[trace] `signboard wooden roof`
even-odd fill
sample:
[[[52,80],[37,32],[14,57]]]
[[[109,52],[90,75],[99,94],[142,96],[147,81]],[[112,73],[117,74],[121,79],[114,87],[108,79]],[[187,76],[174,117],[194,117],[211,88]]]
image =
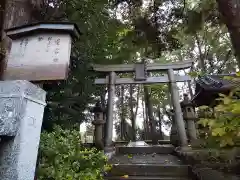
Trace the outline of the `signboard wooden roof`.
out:
[[[39,23],[34,23],[16,27],[7,29],[5,31],[8,37],[9,37],[14,40],[15,39],[22,38],[20,37],[31,35],[35,33],[39,33],[43,32],[48,33],[46,32],[55,33],[68,33],[74,38],[79,38],[81,34],[81,33],[78,27],[75,23],[65,22],[37,22]]]

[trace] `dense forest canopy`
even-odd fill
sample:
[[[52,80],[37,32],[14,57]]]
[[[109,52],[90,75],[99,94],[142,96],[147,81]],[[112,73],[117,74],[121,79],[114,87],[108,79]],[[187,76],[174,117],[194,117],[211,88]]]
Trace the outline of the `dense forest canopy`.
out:
[[[96,73],[92,69],[92,64],[130,64],[138,62],[147,63],[171,63],[189,60],[194,62],[193,68],[174,72],[182,75],[187,74],[193,77],[192,81],[177,84],[181,99],[186,92],[191,99],[194,94],[196,79],[204,75],[237,73],[235,78],[239,81],[240,55],[240,0],[0,0],[0,77],[3,81],[3,75],[11,45],[11,40],[6,36],[4,29],[41,21],[55,21],[76,23],[82,33],[80,38],[73,42],[68,78],[64,81],[44,82],[40,85],[47,93],[47,105],[44,113],[43,128],[38,158],[38,179],[84,179],[88,180],[103,179],[103,170],[106,174],[112,167],[108,167],[104,153],[93,148],[88,149],[82,144],[88,133],[93,137],[94,132],[92,108],[99,100],[104,110],[107,106],[107,87],[94,85],[94,78],[106,78],[105,74]],[[239,169],[239,158],[235,158],[240,149],[228,147],[239,147],[240,129],[239,116],[240,112],[239,91],[232,91],[230,95],[220,94],[214,105],[200,108],[191,111],[195,121],[185,116],[183,120],[174,121],[174,115],[182,115],[180,107],[174,114],[174,105],[179,103],[171,103],[170,84],[139,85],[129,84],[115,86],[114,113],[115,140],[123,140],[130,141],[151,139],[153,144],[158,144],[157,140],[167,138],[164,133],[169,132],[171,127],[170,142],[175,146],[181,145],[176,141],[186,139],[191,141],[181,144],[192,146],[194,152],[189,154],[195,154],[195,150],[204,150],[211,148],[206,154],[196,151],[196,157],[200,160],[198,166],[203,163],[204,168],[209,165],[218,165],[221,170]],[[107,151],[111,149],[111,136],[103,137],[99,135],[99,142],[104,138],[109,142],[105,144]],[[79,133],[79,125],[86,125],[86,132],[82,138]],[[119,77],[134,78],[132,73],[117,73]],[[231,149],[226,157],[222,157],[221,150]],[[190,137],[196,123],[200,125],[194,133],[196,137]],[[159,72],[152,72],[148,75],[155,76],[163,75]],[[195,118],[195,112],[199,113],[204,118]],[[183,138],[185,126],[188,137]],[[128,174],[121,178],[128,178]],[[128,155],[128,160],[133,157]],[[191,120],[192,126],[188,125]],[[225,163],[228,168],[223,167]],[[165,160],[166,164],[171,163]],[[150,156],[155,157],[155,153]],[[184,151],[185,147],[180,150]]]

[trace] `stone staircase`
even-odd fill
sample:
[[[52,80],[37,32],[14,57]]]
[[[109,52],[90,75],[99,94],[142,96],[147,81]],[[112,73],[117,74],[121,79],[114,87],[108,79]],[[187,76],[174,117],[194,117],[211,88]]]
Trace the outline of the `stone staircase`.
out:
[[[190,180],[189,176],[190,172],[189,166],[185,165],[176,157],[172,155],[174,151],[174,147],[171,145],[166,145],[150,146],[144,143],[144,145],[138,145],[138,143],[131,143],[127,146],[116,147],[116,153],[109,161],[110,164],[112,164],[112,169],[106,174],[105,179],[108,180],[124,180],[128,179],[135,180]]]

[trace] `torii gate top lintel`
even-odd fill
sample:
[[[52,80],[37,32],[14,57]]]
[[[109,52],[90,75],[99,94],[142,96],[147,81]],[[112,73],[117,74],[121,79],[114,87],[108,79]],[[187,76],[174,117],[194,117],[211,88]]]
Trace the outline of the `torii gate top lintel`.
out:
[[[170,75],[165,75],[157,77],[147,77],[146,73],[151,72],[163,72],[163,71],[168,73],[169,70],[173,71],[176,70],[181,70],[186,69],[192,67],[193,63],[193,61],[180,61],[182,62],[177,62],[169,64],[154,63],[150,64],[139,63],[133,64],[128,64],[106,65],[93,65],[93,70],[102,73],[106,74],[105,73],[110,75],[112,73],[128,73],[135,72],[135,79],[129,78],[122,78],[114,77],[114,84],[147,84],[162,83],[166,83],[170,81],[169,76]],[[177,75],[173,75],[173,78],[178,82],[190,81],[192,79],[188,75],[182,76]],[[108,75],[107,78],[100,78],[95,80],[95,84],[108,84],[109,82]]]
[[[147,72],[166,71],[169,69],[177,70],[181,70],[186,69],[192,67],[193,63],[193,61],[178,61],[180,62],[168,63],[164,64],[160,63],[155,63],[147,64],[146,66],[146,70]],[[122,72],[126,72],[124,73],[130,72],[134,72],[137,64],[141,64],[139,63],[135,64],[119,64],[107,65],[95,64],[92,66],[94,71],[105,73],[110,72],[117,72],[115,73]]]

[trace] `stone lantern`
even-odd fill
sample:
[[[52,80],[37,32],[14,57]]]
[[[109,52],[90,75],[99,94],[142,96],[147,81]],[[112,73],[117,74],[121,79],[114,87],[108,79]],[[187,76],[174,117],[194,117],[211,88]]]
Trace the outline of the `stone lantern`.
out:
[[[104,117],[104,113],[105,111],[102,107],[100,102],[98,101],[95,106],[92,110],[92,111],[94,114],[94,121],[92,123],[95,127],[94,134],[94,138],[95,146],[99,149],[103,150],[104,149],[103,134],[103,127],[105,123]]]
[[[197,133],[196,129],[195,122],[197,119],[195,114],[194,107],[193,103],[191,103],[187,94],[184,94],[184,98],[182,102],[181,101],[181,105],[183,113],[183,117],[186,122],[187,126],[187,130],[188,132],[189,138],[191,142],[197,139]]]
[[[8,59],[6,69],[4,75],[4,80],[26,80],[31,81],[54,80],[61,80],[67,78],[69,63],[70,65],[70,58],[72,39],[80,37],[80,32],[76,25],[71,23],[64,22],[58,23],[53,23],[46,22],[40,23],[26,25],[9,29],[6,30],[6,35],[12,39],[12,43],[10,52],[7,59]]]
[[[180,146],[180,140],[178,131],[177,127],[176,122],[175,114],[173,109],[169,110],[171,111],[167,111],[168,115],[172,118],[172,125],[170,133],[170,140],[171,144],[177,147]]]

